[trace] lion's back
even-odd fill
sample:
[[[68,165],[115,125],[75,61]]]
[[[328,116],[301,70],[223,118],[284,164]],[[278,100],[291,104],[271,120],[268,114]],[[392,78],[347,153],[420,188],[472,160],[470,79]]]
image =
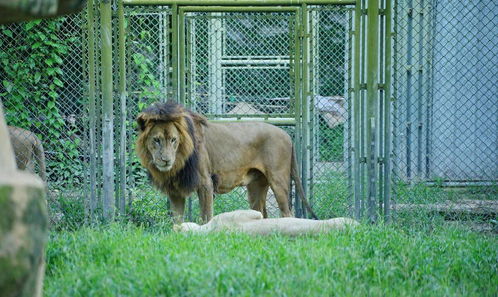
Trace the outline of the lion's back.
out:
[[[257,168],[261,170],[266,167],[280,160],[286,164],[290,164],[290,158],[292,151],[292,141],[289,135],[283,130],[275,126],[269,124],[258,122],[238,122],[234,123],[210,123],[207,127],[205,137],[206,146],[212,166],[225,169],[236,168]]]
[[[258,122],[235,122],[233,123],[210,123],[206,131],[206,136],[207,142],[210,147],[225,150],[233,150],[237,151],[246,148],[251,148],[261,150],[268,146],[276,148],[282,148],[291,147],[292,141],[289,135],[282,129],[270,124]]]

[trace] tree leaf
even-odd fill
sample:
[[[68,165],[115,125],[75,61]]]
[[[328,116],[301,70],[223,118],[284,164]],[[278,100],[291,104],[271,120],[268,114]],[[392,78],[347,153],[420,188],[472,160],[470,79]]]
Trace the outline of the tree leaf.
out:
[[[3,84],[5,88],[7,91],[8,92],[10,93],[13,87],[13,85],[10,81],[4,80],[3,79]]]
[[[60,87],[63,87],[64,85],[62,81],[61,81],[57,78],[54,79],[54,84]]]
[[[13,38],[13,34],[11,30],[7,29],[4,29],[3,32],[3,34],[7,35],[8,37]]]
[[[25,26],[25,30],[28,31],[32,29],[33,27],[37,25],[37,23],[35,22],[27,22]]]

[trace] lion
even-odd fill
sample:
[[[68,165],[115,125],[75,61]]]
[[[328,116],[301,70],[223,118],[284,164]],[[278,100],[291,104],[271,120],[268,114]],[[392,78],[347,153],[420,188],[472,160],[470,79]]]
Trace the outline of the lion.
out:
[[[167,195],[170,200],[175,222],[182,222],[186,198],[193,192],[197,193],[201,210],[201,217],[204,222],[210,221],[213,215],[213,195],[227,193],[238,187],[247,187],[250,207],[267,217],[266,198],[269,187],[274,192],[282,217],[292,217],[288,199],[291,185],[291,178],[295,182],[298,195],[312,216],[317,218],[305,197],[299,175],[291,137],[283,130],[267,123],[251,122],[211,123],[203,116],[185,108],[173,101],[155,103],[143,110],[137,117],[139,133],[136,142],[136,151],[141,163],[149,172],[154,186]]]
[[[282,218],[264,219],[261,212],[253,210],[235,210],[237,211],[227,212],[215,216],[207,224],[201,225],[189,222],[173,226],[173,230],[177,232],[207,233],[218,232],[239,232],[254,235],[269,235],[277,233],[292,236],[318,234],[329,232],[333,230],[341,230],[354,227],[360,224],[353,219],[342,217],[325,220],[313,220],[298,218]]]
[[[42,180],[46,183],[46,167],[44,150],[40,139],[32,132],[18,127],[8,126],[8,129],[12,145],[15,155],[16,162],[18,169],[23,170],[27,169],[34,174],[34,167],[36,161],[39,167],[39,174]]]

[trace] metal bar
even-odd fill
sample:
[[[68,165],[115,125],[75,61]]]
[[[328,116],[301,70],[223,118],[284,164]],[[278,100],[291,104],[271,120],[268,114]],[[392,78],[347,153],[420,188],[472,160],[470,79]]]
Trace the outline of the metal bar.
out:
[[[376,222],[376,212],[375,207],[376,203],[376,185],[377,179],[375,167],[377,164],[377,160],[375,152],[376,138],[375,134],[376,110],[376,103],[378,100],[378,81],[379,59],[378,53],[379,43],[379,0],[369,0],[367,11],[368,21],[367,32],[368,36],[367,47],[367,97],[366,106],[367,116],[366,139],[371,144],[366,146],[367,166],[367,176],[368,184],[367,188],[368,206],[368,217],[371,222]]]
[[[88,85],[89,107],[89,128],[90,162],[90,182],[89,213],[88,212],[90,224],[94,219],[97,204],[96,181],[96,120],[95,86],[96,84],[95,73],[95,62],[94,21],[93,0],[88,0],[87,5],[87,9],[88,51]]]
[[[310,167],[309,174],[311,178],[309,186],[309,192],[308,197],[310,197],[310,203],[313,208],[315,200],[314,197],[314,186],[316,182],[315,179],[314,168],[316,159],[315,154],[320,151],[315,149],[316,143],[319,143],[316,138],[320,134],[319,123],[318,121],[314,103],[315,95],[319,95],[318,80],[318,71],[315,67],[320,64],[318,62],[319,57],[318,53],[319,39],[319,30],[317,29],[319,22],[319,13],[316,9],[311,9],[310,12],[309,24],[310,28],[310,37],[309,35],[310,43],[310,66],[309,64],[310,72],[310,76],[309,81],[311,81],[310,89],[310,93],[312,97],[312,104],[310,104],[310,118],[312,122],[310,126]]]
[[[95,37],[96,46],[95,47],[96,54],[95,59],[95,78],[96,82],[95,87],[96,94],[95,101],[95,119],[96,153],[96,179],[97,185],[96,190],[97,196],[96,206],[103,209],[103,181],[102,162],[103,158],[102,137],[102,126],[103,120],[102,111],[101,107],[97,111],[97,108],[102,106],[102,88],[99,71],[100,71],[100,64],[99,62],[101,57],[102,51],[100,43],[100,39],[101,35],[99,29],[93,29],[97,31]],[[100,20],[100,5],[95,1],[93,12],[94,16],[96,16],[95,20]],[[94,22],[94,28],[97,28],[99,22]],[[103,213],[100,211],[99,216]]]
[[[412,71],[408,68],[406,71],[406,94],[405,98],[406,110],[406,128],[405,132],[406,146],[406,175],[409,182],[412,178],[412,105]],[[412,14],[408,14],[407,19],[406,47],[406,65],[413,65],[412,59],[413,35],[413,19]],[[413,6],[410,0],[407,4],[407,11],[413,11]]]
[[[200,5],[204,6],[223,5],[238,6],[259,5],[257,6],[285,5],[298,6],[303,4],[314,5],[352,5],[356,4],[356,0],[124,0],[124,5],[165,5],[169,6],[176,5]]]
[[[360,96],[359,105],[360,111],[359,115],[360,131],[359,138],[360,136],[360,163],[359,167],[360,175],[360,216],[363,217],[364,210],[366,209],[366,165],[367,167],[366,160],[367,157],[366,152],[366,147],[368,144],[366,137],[366,127],[367,123],[366,110],[366,64],[367,38],[366,40],[367,32],[366,9],[365,9],[367,1],[366,0],[362,0],[360,12],[361,16],[361,29],[360,34],[361,38],[360,55]]]
[[[299,9],[299,7],[289,6],[291,7],[279,7],[257,6],[249,6],[245,7],[231,6],[180,6],[178,11],[191,12],[293,12],[297,12]]]
[[[246,68],[246,69],[250,68],[251,70],[256,69],[289,69],[289,66],[282,66],[277,65],[273,66],[242,66],[244,67],[238,66],[223,66],[223,70],[232,69],[242,69]]]
[[[293,59],[294,67],[294,91],[295,113],[296,120],[295,137],[295,152],[301,152],[302,134],[302,101],[300,91],[300,77],[301,73],[300,60],[300,54],[301,50],[300,46],[299,29],[300,31],[299,24],[300,20],[299,19],[298,8],[296,8],[295,18],[294,22],[294,54],[293,52],[294,60]],[[302,202],[298,199],[298,195],[296,193],[295,198],[295,213],[296,217],[301,217],[301,206],[300,208]],[[302,168],[302,156],[298,153],[296,157],[298,164],[298,173]]]
[[[170,86],[171,82],[170,75],[170,52],[169,54],[170,48],[170,21],[169,12],[163,12],[162,15],[163,22],[161,36],[163,36],[162,39],[165,44],[163,47],[163,53],[162,51],[163,56],[161,58],[163,62],[164,67],[162,71],[163,72],[164,82],[163,88],[165,94],[167,94],[166,98],[171,98],[171,90]]]
[[[423,15],[429,19],[426,23],[427,29],[426,49],[428,49],[426,64],[427,73],[428,73],[427,81],[428,96],[426,108],[426,116],[427,120],[426,129],[426,149],[425,172],[425,178],[429,178],[431,174],[432,168],[432,148],[433,130],[432,126],[433,118],[433,107],[434,89],[433,85],[434,81],[433,68],[433,61],[435,61],[434,50],[434,32],[435,28],[434,21],[434,10],[432,9],[427,13]]]
[[[211,12],[211,14],[214,18],[208,19],[208,87],[208,93],[209,113],[214,114],[223,113],[223,77],[221,61],[222,59],[223,36],[222,29],[221,13],[215,12]]]
[[[179,67],[179,77],[178,75],[179,83],[179,102],[184,105],[186,101],[185,98],[185,57],[185,17],[185,13],[180,7],[179,12],[179,16],[178,20],[179,22],[178,27],[179,32],[178,37],[179,35],[178,43],[179,49],[178,47]]]
[[[420,13],[416,14],[418,21],[415,21],[414,31],[417,36],[418,50],[418,57],[416,57],[417,63],[420,67],[418,71],[416,76],[417,84],[416,90],[417,94],[417,121],[416,126],[417,132],[416,136],[417,140],[416,169],[418,179],[422,178],[423,167],[422,163],[423,155],[423,124],[424,126],[423,115],[424,98],[423,85],[424,77],[426,77],[425,69],[423,68],[424,62],[424,49],[426,45],[424,42],[424,15]],[[417,8],[417,11],[423,9],[423,0],[422,0],[416,4]]]
[[[269,123],[277,125],[291,126],[296,124],[296,119],[294,118],[249,118],[243,117],[245,118],[223,118],[209,119],[209,122],[219,123],[234,122],[262,122]]]
[[[389,115],[393,119],[389,121],[392,128],[389,134],[391,138],[390,147],[391,145],[389,159],[391,160],[386,168],[389,168],[389,185],[390,191],[389,195],[385,201],[389,201],[390,206],[394,210],[396,206],[397,190],[397,180],[399,176],[399,166],[398,162],[399,158],[398,154],[398,143],[399,137],[398,128],[399,124],[398,107],[398,95],[400,76],[401,73],[398,68],[399,62],[400,44],[397,31],[399,27],[399,17],[400,5],[398,1],[390,2],[391,6],[390,13],[392,20],[392,31],[390,31],[393,50],[391,63],[392,74],[390,75],[392,82],[390,86],[391,99],[390,109],[392,110]],[[396,212],[391,211],[389,207],[389,218],[385,221],[394,221]]]
[[[391,0],[386,0],[385,13],[385,52],[385,80],[384,82],[385,86],[384,125],[384,151],[383,155],[384,161],[384,180],[383,184],[384,188],[384,218],[385,222],[391,222],[391,203],[390,199],[391,189],[391,102],[394,100],[391,97],[391,83],[392,67],[391,60],[392,48],[391,50],[392,42],[392,11]]]
[[[347,99],[346,101],[347,105],[347,148],[346,152],[347,168],[348,187],[349,195],[348,193],[349,215],[352,217],[354,214],[354,206],[353,185],[354,187],[353,178],[353,159],[352,161],[353,149],[354,147],[352,142],[353,140],[352,106],[353,94],[353,77],[352,79],[353,71],[353,46],[352,48],[354,34],[353,27],[353,11],[349,10],[347,14],[348,16],[348,31],[347,52],[346,50],[347,58],[347,67],[346,71],[347,75],[346,85]]]
[[[178,15],[178,8],[176,4],[173,4],[172,9],[172,25],[171,29],[172,33],[172,43],[171,47],[172,51],[171,56],[172,54],[172,90],[173,100],[179,102],[179,87],[178,83],[179,77],[178,70],[179,72],[179,60],[178,62],[179,48]]]
[[[310,61],[309,48],[309,37],[310,35],[308,23],[308,8],[306,4],[302,4],[301,11],[302,17],[302,21],[300,25],[302,41],[302,86],[302,92],[301,99],[302,97],[303,114],[302,112],[303,129],[302,154],[303,158],[302,165],[301,178],[303,185],[304,191],[308,201],[311,201],[309,194],[309,182],[310,142],[310,132],[309,134],[310,126],[310,118],[309,114],[310,102],[313,100],[310,92],[309,79],[309,65]],[[303,217],[306,217],[306,209],[302,204]]]
[[[375,153],[379,159],[379,162],[375,165],[377,166],[376,171],[378,175],[377,193],[378,203],[378,212],[379,214],[383,213],[384,197],[384,165],[381,161],[383,160],[384,144],[384,106],[386,103],[385,91],[383,87],[381,87],[385,80],[385,65],[384,67],[385,59],[385,17],[384,13],[379,13],[379,49],[379,69],[378,102],[377,106],[378,110],[378,115],[376,120],[377,130],[375,132],[378,136],[377,141],[378,145]],[[385,1],[380,1],[380,8],[383,12]]]
[[[126,121],[127,117],[126,108],[127,97],[126,90],[126,78],[125,41],[125,26],[124,13],[123,0],[118,1],[118,24],[119,28],[118,37],[118,42],[119,80],[120,115],[121,124],[120,125],[121,129],[120,134],[120,148],[119,152],[120,158],[120,186],[119,209],[121,215],[125,216],[127,183],[126,158]]]
[[[168,38],[161,33],[165,31],[163,27],[164,23],[163,18],[164,18],[163,14],[159,13],[161,14],[157,14],[158,18],[159,34],[158,33],[159,45],[159,79],[161,91],[161,94],[165,94],[165,88],[164,90],[165,82],[165,70],[167,69],[164,64],[164,60],[163,58],[164,52],[164,48],[166,45],[165,37]],[[118,13],[119,15],[119,10]]]
[[[194,19],[186,23],[187,36],[189,36],[187,46],[186,45],[187,55],[186,53],[187,60],[186,60],[188,72],[187,77],[187,86],[188,92],[186,96],[187,104],[192,110],[197,110],[197,101],[194,94],[195,90],[195,85],[194,81],[196,78],[197,68],[197,64],[196,31],[196,20]]]
[[[112,13],[110,1],[103,1],[100,3],[101,21],[101,43],[102,52],[101,57],[102,89],[103,113],[102,133],[103,141],[103,210],[104,218],[107,222],[113,220],[115,207],[114,186],[114,168],[113,125],[113,88],[112,65]]]
[[[360,61],[361,51],[360,47],[361,19],[361,9],[360,5],[355,6],[354,19],[354,47],[353,51],[354,55],[353,60],[353,85],[354,89],[353,106],[353,156],[354,188],[354,215],[356,219],[360,219],[361,215],[361,191],[360,187],[361,183],[360,166],[360,88]]]
[[[237,118],[235,119],[251,117],[259,119],[264,118],[266,119],[271,118],[282,118],[286,119],[291,118],[295,121],[295,114],[292,114],[286,113],[284,114],[277,114],[279,115],[271,114],[273,115],[265,114],[245,114],[241,115],[233,114],[207,114],[208,117],[213,118]]]
[[[223,59],[232,60],[230,59],[241,61],[252,60],[250,61],[268,60],[269,62],[274,61],[283,60],[288,61],[290,56],[286,55],[285,56],[279,55],[269,55],[249,56],[244,55],[236,56],[229,55],[225,55],[224,54]],[[288,20],[288,16],[283,19]]]
[[[287,59],[285,60],[221,60],[222,65],[223,64],[236,65],[274,65],[289,64],[291,60]]]

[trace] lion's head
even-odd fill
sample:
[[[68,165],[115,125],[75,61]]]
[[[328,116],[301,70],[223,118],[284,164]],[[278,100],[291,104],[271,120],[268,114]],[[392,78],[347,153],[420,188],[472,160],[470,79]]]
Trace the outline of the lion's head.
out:
[[[163,181],[178,176],[179,183],[187,183],[191,184],[195,181],[188,181],[197,178],[192,175],[197,174],[198,167],[197,152],[197,140],[196,125],[205,124],[206,120],[202,117],[187,110],[180,105],[174,102],[158,103],[153,104],[145,109],[138,115],[137,120],[139,131],[139,135],[136,144],[136,150],[142,164],[149,172],[152,176],[154,181],[160,188]]]

